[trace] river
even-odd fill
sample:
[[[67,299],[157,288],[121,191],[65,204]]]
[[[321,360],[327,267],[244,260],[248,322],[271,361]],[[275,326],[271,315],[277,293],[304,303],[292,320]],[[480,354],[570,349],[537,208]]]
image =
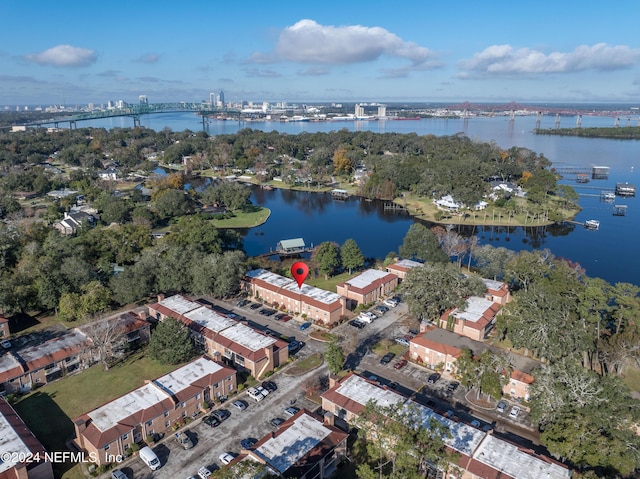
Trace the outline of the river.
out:
[[[579,263],[586,269],[589,276],[602,278],[613,283],[622,281],[640,284],[640,255],[635,242],[640,233],[640,206],[636,198],[616,199],[615,204],[628,205],[625,217],[613,216],[613,204],[602,202],[598,196],[601,189],[613,188],[617,182],[639,183],[637,175],[640,170],[640,142],[636,140],[610,140],[533,134],[536,121],[535,116],[518,116],[511,122],[508,117],[486,117],[463,119],[424,119],[415,121],[301,122],[297,123],[212,121],[206,130],[211,134],[232,134],[243,128],[249,128],[293,134],[304,132],[327,132],[345,128],[351,131],[364,131],[448,135],[463,133],[473,140],[494,142],[501,147],[522,146],[543,154],[557,167],[602,165],[610,167],[609,179],[593,180],[585,185],[569,182],[580,194],[581,211],[575,220],[599,219],[599,231],[590,231],[579,226],[535,228],[477,228],[480,243],[506,247],[516,251],[535,248],[549,248],[554,254]],[[308,245],[330,240],[342,244],[346,238],[354,238],[366,256],[382,258],[390,251],[397,251],[413,219],[406,216],[385,213],[381,202],[368,202],[353,198],[347,201],[333,201],[329,195],[281,190],[266,191],[255,189],[252,196],[253,202],[270,208],[273,214],[264,225],[245,232],[245,250],[251,255],[267,252],[281,239],[303,237]],[[175,131],[187,129],[198,131],[203,128],[199,118],[189,113],[162,114],[142,117],[142,125],[157,130],[168,127]],[[80,126],[111,128],[133,126],[130,117],[82,122]],[[582,126],[613,126],[613,117],[583,116]],[[554,128],[556,117],[544,116],[541,123],[542,128]],[[576,118],[561,117],[561,127],[574,127]]]

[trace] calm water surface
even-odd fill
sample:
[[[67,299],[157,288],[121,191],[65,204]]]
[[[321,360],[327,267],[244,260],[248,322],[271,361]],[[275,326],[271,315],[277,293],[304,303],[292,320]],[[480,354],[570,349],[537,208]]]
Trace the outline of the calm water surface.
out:
[[[557,167],[602,165],[611,167],[609,179],[594,180],[583,186],[567,180],[581,195],[580,204],[583,209],[575,220],[599,219],[601,227],[599,231],[589,231],[579,226],[536,228],[479,228],[473,232],[479,235],[480,244],[491,244],[517,250],[549,247],[554,254],[580,263],[591,277],[601,277],[610,282],[622,281],[640,284],[640,254],[637,239],[640,235],[640,202],[637,198],[616,199],[615,204],[625,204],[629,207],[625,217],[612,216],[612,203],[602,203],[598,197],[601,189],[613,188],[618,180],[640,185],[640,142],[555,136],[533,135],[536,117],[528,116],[509,121],[506,117],[458,119],[425,119],[417,121],[323,122],[286,123],[214,121],[206,130],[211,134],[232,134],[243,128],[294,134],[302,132],[328,132],[345,128],[351,131],[362,131],[449,135],[461,133],[479,141],[491,141],[504,148],[522,146],[543,154]],[[408,228],[414,220],[406,216],[384,213],[382,202],[368,202],[354,198],[347,201],[335,201],[327,194],[295,192],[283,190],[263,191],[256,188],[252,196],[253,202],[271,208],[272,214],[266,224],[245,232],[245,250],[251,255],[268,252],[281,239],[303,237],[308,245],[332,240],[342,244],[346,238],[354,238],[366,256],[383,258],[390,251],[397,251]],[[163,115],[147,115],[142,118],[142,125],[159,131],[166,126],[176,131],[187,129],[198,131],[203,128],[199,119],[188,112]],[[82,125],[107,128],[133,126],[130,118],[115,118],[83,123]],[[614,118],[583,116],[582,126],[613,126]],[[542,128],[554,128],[555,116],[542,118]],[[561,127],[574,127],[576,118],[562,117]],[[638,124],[635,117],[631,124]]]

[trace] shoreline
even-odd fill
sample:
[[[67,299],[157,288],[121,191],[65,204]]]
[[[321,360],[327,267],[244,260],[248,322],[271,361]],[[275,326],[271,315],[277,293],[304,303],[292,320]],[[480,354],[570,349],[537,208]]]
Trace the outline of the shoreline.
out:
[[[536,218],[529,221],[518,219],[518,215],[511,215],[505,210],[497,208],[487,210],[492,213],[492,220],[485,216],[481,221],[480,217],[484,210],[479,212],[469,211],[462,214],[458,213],[446,218],[436,219],[435,214],[440,211],[431,203],[425,203],[426,197],[413,200],[419,202],[419,206],[408,204],[407,197],[397,197],[393,199],[377,199],[381,201],[386,201],[402,207],[408,215],[416,219],[440,225],[483,226],[526,227],[542,227],[573,220],[582,208],[578,207],[567,211],[566,215],[559,221],[544,220]],[[281,185],[275,182],[260,183],[253,177],[244,181],[263,188],[267,186],[271,188],[314,193],[324,193],[329,192],[334,188],[325,186],[318,188],[311,188],[300,186]],[[366,198],[354,192],[355,188],[350,188],[340,185],[341,189],[346,189],[350,195],[362,199]],[[495,218],[495,213],[498,213],[498,219]]]

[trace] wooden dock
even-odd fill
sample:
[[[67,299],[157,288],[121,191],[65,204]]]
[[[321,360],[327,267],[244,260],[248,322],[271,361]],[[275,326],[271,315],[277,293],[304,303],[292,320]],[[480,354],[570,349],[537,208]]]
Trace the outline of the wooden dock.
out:
[[[408,209],[402,206],[395,203],[385,203],[383,206],[384,211],[389,211],[398,212],[406,214],[410,213]]]
[[[303,254],[310,253],[315,249],[313,245],[307,247],[302,238],[297,238],[293,239],[281,240],[277,245],[275,249],[270,249],[269,253],[265,253],[256,256],[260,257],[265,257],[278,256],[281,258],[301,256]]]

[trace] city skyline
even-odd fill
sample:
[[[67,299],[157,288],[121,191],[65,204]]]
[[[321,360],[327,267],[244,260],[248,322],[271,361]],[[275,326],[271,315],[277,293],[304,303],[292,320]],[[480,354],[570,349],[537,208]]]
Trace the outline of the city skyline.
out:
[[[5,20],[0,35],[0,105],[101,104],[113,99],[137,103],[139,95],[146,95],[150,102],[175,101],[209,101],[210,93],[224,91],[226,101],[313,102],[474,102],[636,102],[640,95],[640,42],[633,34],[640,4],[628,1],[616,4],[615,11],[602,2],[542,2],[520,5],[500,1],[492,2],[490,10],[481,2],[462,1],[445,4],[409,0],[399,3],[373,0],[365,3],[283,1],[273,4],[249,0],[235,5],[200,1],[180,3],[145,2],[22,2],[11,0],[0,3],[0,16]]]

